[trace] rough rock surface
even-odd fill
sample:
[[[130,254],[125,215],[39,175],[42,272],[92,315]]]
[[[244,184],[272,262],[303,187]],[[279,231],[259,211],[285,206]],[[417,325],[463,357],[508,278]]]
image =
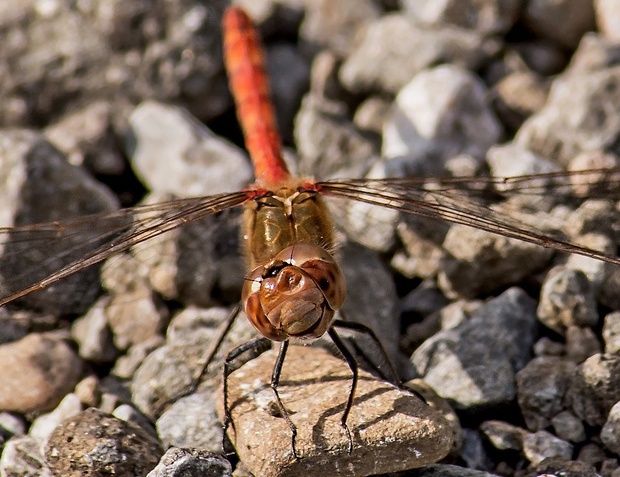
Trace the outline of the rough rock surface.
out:
[[[349,475],[369,475],[419,467],[438,460],[448,453],[452,445],[452,434],[449,426],[438,413],[414,395],[375,379],[365,372],[361,373],[352,408],[347,423],[351,433],[353,448],[349,455],[347,435],[341,423],[341,415],[349,393],[351,372],[343,361],[331,356],[324,351],[307,347],[291,346],[285,360],[279,391],[282,400],[297,430],[295,445],[299,460],[293,456],[291,431],[284,420],[277,414],[272,392],[268,384],[277,353],[271,351],[246,364],[230,376],[228,401],[235,427],[228,430],[231,440],[248,469],[256,475],[268,476],[284,476],[307,475],[310,470],[334,475],[344,468]],[[311,404],[318,393],[322,396],[320,405]]]

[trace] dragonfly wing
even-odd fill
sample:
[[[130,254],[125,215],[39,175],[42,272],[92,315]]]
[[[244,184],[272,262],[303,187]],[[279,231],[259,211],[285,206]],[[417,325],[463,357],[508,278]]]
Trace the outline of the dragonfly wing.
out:
[[[564,216],[564,220],[553,222],[553,216],[542,211],[530,218],[514,206],[515,201],[529,208],[536,206],[552,188],[557,194],[550,203],[543,203],[550,209],[557,202],[564,203],[568,197],[575,198],[566,174],[555,174],[542,180],[540,175],[503,180],[493,179],[456,179],[443,184],[437,181],[431,186],[425,185],[419,180],[395,179],[347,181],[318,183],[317,187],[328,195],[353,199],[366,205],[377,206],[430,219],[439,219],[456,224],[445,234],[441,226],[418,232],[402,231],[409,221],[400,219],[399,233],[401,240],[412,233],[431,244],[417,250],[433,251],[434,269],[431,263],[431,274],[439,273],[445,291],[467,296],[491,292],[496,288],[515,283],[528,274],[543,267],[551,259],[553,249],[586,257],[605,263],[615,270],[620,263],[613,241],[613,220],[602,221],[607,239],[595,241],[589,246],[585,246],[570,238],[562,230],[565,222],[570,222],[569,215]],[[492,193],[494,201],[489,200],[489,185],[502,185],[504,198]],[[422,260],[413,260],[417,266],[429,267],[428,256]],[[612,216],[615,212],[614,204],[608,201],[606,207]],[[364,219],[358,227],[363,230],[371,227]],[[423,273],[413,273],[414,276],[428,276],[428,269]],[[402,264],[404,260],[400,256],[397,261]]]
[[[94,299],[98,291],[98,280],[94,280],[95,285],[86,286],[98,272],[98,267],[90,268],[111,256],[127,250],[138,244],[189,223],[231,208],[247,200],[247,194],[243,192],[200,198],[179,200],[121,210],[111,213],[91,215],[66,221],[4,228],[0,228],[0,248],[2,252],[0,259],[0,306],[23,296],[29,307],[54,312],[76,313],[83,310],[84,302]],[[59,281],[78,273],[76,277],[70,279],[61,291]]]
[[[343,181],[331,181],[318,183],[317,188],[331,196],[347,198],[373,205],[395,210],[404,213],[442,220],[467,226],[564,252],[574,253],[620,265],[620,258],[614,255],[587,248],[549,231],[544,231],[543,224],[530,225],[521,220],[511,217],[504,211],[495,207],[489,202],[482,201],[484,185],[512,182],[511,194],[537,198],[549,188],[548,184],[542,185],[540,175],[508,179],[457,179],[445,185],[425,187],[419,180],[392,179]],[[568,194],[571,186],[560,181],[557,190]],[[553,173],[559,179],[561,175]]]

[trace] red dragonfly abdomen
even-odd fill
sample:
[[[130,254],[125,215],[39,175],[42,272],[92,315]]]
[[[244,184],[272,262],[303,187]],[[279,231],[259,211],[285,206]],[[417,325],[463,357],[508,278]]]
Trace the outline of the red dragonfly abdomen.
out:
[[[224,56],[229,78],[229,85],[235,99],[238,118],[244,134],[246,146],[254,163],[256,182],[264,187],[272,187],[289,179],[290,175],[281,155],[281,144],[276,124],[275,114],[270,99],[270,94],[263,53],[257,33],[251,21],[245,12],[239,8],[231,7],[226,10],[222,22],[224,37]]]

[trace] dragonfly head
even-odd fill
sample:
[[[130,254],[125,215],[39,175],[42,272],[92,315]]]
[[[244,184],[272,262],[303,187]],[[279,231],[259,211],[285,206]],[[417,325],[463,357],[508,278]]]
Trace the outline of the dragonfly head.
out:
[[[248,278],[243,290],[243,298],[247,316],[260,333],[271,340],[282,341],[290,338],[309,339],[318,338],[327,331],[334,317],[335,311],[341,307],[347,294],[344,276],[340,268],[332,256],[322,248],[315,245],[303,243],[285,248],[266,264],[255,268]]]

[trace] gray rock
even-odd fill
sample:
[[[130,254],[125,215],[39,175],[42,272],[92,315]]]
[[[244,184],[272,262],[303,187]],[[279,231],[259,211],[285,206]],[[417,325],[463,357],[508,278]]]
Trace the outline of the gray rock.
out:
[[[452,444],[452,429],[437,413],[412,394],[378,380],[362,371],[348,423],[353,440],[353,450],[348,452],[348,440],[341,424],[341,413],[350,389],[350,371],[345,363],[320,349],[297,346],[291,346],[286,357],[279,389],[283,402],[297,428],[296,449],[302,458],[294,459],[291,446],[291,431],[282,418],[273,413],[273,392],[268,386],[276,353],[272,350],[249,362],[233,373],[229,379],[229,403],[234,425],[229,427],[228,433],[244,464],[253,474],[267,477],[280,475],[284,467],[291,476],[308,475],[319,470],[327,475],[335,475],[345,466],[347,473],[354,475],[366,475],[404,470],[426,465],[442,458],[450,451]]]
[[[574,195],[586,198],[594,196],[604,196],[610,191],[597,185],[602,184],[606,184],[606,178],[611,186],[618,181],[618,171],[613,169],[620,166],[620,157],[614,154],[600,151],[587,151],[578,154],[570,160],[567,169],[569,171],[581,171],[591,169],[598,169],[598,172],[594,171],[590,174],[582,175],[574,175],[570,179]],[[604,171],[607,169],[612,171]]]
[[[76,110],[96,100],[114,98],[115,109],[122,110],[125,104],[154,97],[190,106],[199,117],[208,118],[219,114],[229,105],[219,52],[221,43],[218,26],[222,4],[206,5],[190,0],[173,5],[162,2],[115,2],[105,7],[98,4],[84,5],[77,9],[63,3],[43,9],[32,3],[8,2],[3,5],[3,39],[7,46],[2,52],[1,62],[9,67],[0,76],[3,87],[0,111],[0,124],[16,126],[46,122],[60,111]],[[32,87],[39,93],[32,95]]]
[[[591,233],[596,233],[604,235],[613,239],[615,232],[613,222],[617,213],[616,206],[613,200],[590,199],[583,202],[571,215],[569,227],[566,227],[572,237],[581,236]]]
[[[577,154],[584,151],[597,151],[605,150],[614,151],[614,145],[620,133],[620,125],[613,114],[605,108],[607,104],[617,104],[620,100],[618,84],[620,80],[620,68],[614,67],[606,70],[567,76],[556,79],[552,85],[547,103],[541,111],[528,119],[517,133],[516,140],[527,148],[545,157],[554,157],[562,164],[566,164]]]
[[[517,48],[526,64],[535,72],[544,76],[549,76],[560,73],[566,66],[568,59],[565,50],[549,40],[538,38],[534,38],[530,41],[517,45]],[[590,33],[586,33],[585,37]]]
[[[501,134],[501,126],[488,104],[488,95],[481,80],[468,71],[453,65],[443,65],[417,73],[399,92],[390,115],[385,122],[383,132],[383,156],[389,160],[397,160],[402,163],[405,171],[423,172],[436,174],[441,171],[446,160],[458,154],[467,154],[480,159],[484,156],[489,147],[498,141]]]
[[[139,343],[131,347],[125,355],[119,357],[115,363],[112,373],[116,376],[122,379],[127,379],[131,378],[144,359],[153,351],[165,343],[164,337],[160,336],[155,336],[150,339]]]
[[[144,431],[148,433],[157,441],[158,437],[155,428],[150,420],[131,405],[127,404],[122,404],[112,411],[113,416],[123,421],[130,422],[140,426]]]
[[[373,161],[378,155],[372,142],[355,129],[347,115],[342,103],[330,102],[311,93],[304,97],[301,107],[296,116],[294,134],[300,158],[299,170],[302,175],[309,174],[318,179],[359,177],[365,175]]]
[[[83,475],[99,475],[106,473],[128,476],[143,476],[154,467],[163,453],[159,443],[137,425],[117,419],[94,408],[90,408],[64,422],[53,431],[45,447],[45,459],[55,475],[71,475],[79,471]]]
[[[525,435],[523,439],[523,452],[527,459],[534,465],[538,464],[548,458],[561,458],[566,460],[570,460],[573,450],[573,446],[569,443],[552,435],[548,432],[542,430],[535,433]]]
[[[221,389],[217,384],[218,380],[211,380],[209,389],[180,398],[163,413],[156,423],[158,435],[165,447],[197,448],[216,453],[222,453],[223,432],[221,423],[216,411],[216,405],[221,394]]]
[[[141,412],[152,419],[162,412],[164,406],[183,395],[189,388],[200,365],[202,355],[207,348],[206,344],[196,343],[192,345],[187,344],[181,345],[166,345],[158,348],[147,356],[135,373],[131,386],[132,400]]]
[[[293,35],[297,33],[304,15],[306,5],[304,1],[296,0],[239,0],[234,4],[243,8],[258,26],[262,36],[266,38],[271,34],[276,33]]]
[[[496,146],[493,146],[487,151],[486,160],[493,177],[507,177],[523,175],[540,174],[555,172],[559,172],[561,169],[557,164],[528,150],[521,145],[515,142]],[[540,179],[540,187],[550,186],[551,180]],[[500,189],[500,191],[510,190],[510,185],[506,184],[505,189]]]
[[[586,438],[586,432],[583,423],[569,411],[562,411],[551,419],[551,424],[552,424],[556,435],[560,438],[564,440],[576,443],[583,442]]]
[[[442,330],[448,330],[456,328],[470,319],[478,309],[484,305],[484,302],[477,300],[470,301],[464,300],[458,300],[451,303],[445,307],[439,312]]]
[[[620,48],[617,41],[608,39],[595,32],[589,32],[584,35],[577,49],[574,53],[566,70],[566,74],[574,74],[585,73],[605,69],[617,65]]]
[[[456,225],[451,227],[446,236],[443,246],[449,254],[439,275],[439,286],[447,296],[460,296],[471,298],[489,293],[512,284],[517,284],[525,277],[542,268],[549,260],[553,253],[551,249],[546,249],[536,245],[494,234],[462,225]]]
[[[230,462],[222,456],[213,454],[207,451],[200,449],[169,448],[162,457],[159,463],[152,471],[147,474],[147,477],[229,477],[233,476]]]
[[[607,417],[607,419],[601,430],[600,436],[602,441],[607,448],[608,449],[616,454],[620,454],[620,401],[612,407]]]
[[[468,468],[483,469],[492,467],[491,461],[486,451],[480,434],[477,430],[465,429],[463,431],[463,448],[461,454],[462,459],[464,460]]]
[[[529,350],[533,343],[536,327],[534,313],[534,302],[517,288],[508,291],[477,309],[473,314],[471,319],[454,329],[438,333],[427,341],[415,351],[411,359],[418,373],[443,397],[451,401],[456,408],[464,409],[473,408],[482,408],[508,402],[516,396],[515,373],[524,366],[529,358]]]
[[[361,0],[353,4],[346,0],[311,0],[306,3],[305,16],[300,28],[299,35],[304,44],[306,49],[312,52],[319,48],[328,48],[340,56],[346,56],[355,46],[360,36],[372,21],[378,19],[381,12],[376,3],[369,0]]]
[[[49,437],[56,427],[66,420],[79,414],[83,409],[82,403],[77,395],[73,393],[68,393],[54,410],[50,413],[41,415],[34,420],[30,429],[29,434],[40,442],[46,442]]]
[[[73,322],[72,327],[72,337],[78,343],[80,356],[86,360],[100,363],[111,362],[118,356],[119,352],[115,346],[112,334],[104,311],[105,305],[109,300],[104,298],[95,304],[84,316]]]
[[[620,311],[618,312],[612,312],[605,316],[603,324],[603,330],[602,332],[605,345],[605,353],[610,354],[620,354]]]
[[[222,298],[237,300],[243,283],[245,268],[239,249],[239,223],[241,211],[237,208],[220,214],[199,219],[134,246],[131,251],[133,257],[123,256],[110,267],[112,276],[104,277],[105,287],[121,295],[113,298],[109,308],[108,320],[112,328],[117,324],[122,328],[139,328],[140,324],[131,322],[133,316],[144,313],[148,315],[149,336],[159,331],[167,318],[157,299],[153,297],[150,289],[157,291],[166,299],[202,306],[211,306],[215,301],[211,293],[216,286]],[[137,340],[129,335],[123,338],[115,330],[115,340],[122,339],[124,348]],[[153,194],[144,201],[144,206],[158,203],[162,196]],[[118,317],[112,317],[111,312],[118,313]],[[129,290],[132,298],[125,296]]]
[[[392,13],[384,16],[370,25],[356,47],[345,61],[340,72],[340,80],[347,89],[356,93],[371,91],[382,91],[395,94],[409,82],[415,75],[428,68],[439,63],[452,62],[465,68],[475,70],[497,51],[499,44],[491,39],[486,39],[472,31],[455,27],[431,28],[419,24],[413,19],[401,14]]]
[[[602,304],[612,309],[620,309],[620,296],[617,292],[620,288],[620,273],[618,273],[617,267],[609,266],[605,266],[605,276],[599,294],[599,299]]]
[[[137,344],[162,335],[168,320],[167,311],[159,302],[150,288],[143,286],[132,289],[127,293],[114,296],[105,307],[106,320],[112,334],[114,344],[117,349],[124,351]]]
[[[348,109],[341,104],[343,96],[346,97],[346,93],[338,78],[338,74],[341,64],[341,60],[333,53],[327,50],[324,50],[316,54],[312,62],[310,81],[310,92],[314,97],[334,102],[334,111],[340,109],[336,106],[342,106],[344,110]]]
[[[559,357],[565,355],[566,352],[565,345],[556,341],[554,341],[547,337],[543,336],[534,345],[534,355],[541,357],[548,356],[552,356]]]
[[[404,312],[414,313],[417,315],[426,316],[436,312],[449,304],[449,300],[444,296],[433,281],[429,280],[425,280],[417,287],[402,298],[400,308]]]
[[[542,109],[546,101],[549,90],[549,84],[538,75],[530,71],[519,71],[508,74],[495,84],[493,91],[494,95],[493,105],[498,115],[503,122],[509,126],[511,130],[517,130],[528,117]]]
[[[592,426],[603,425],[611,408],[620,398],[620,355],[597,354],[584,361],[579,367],[573,377],[569,392],[569,396],[573,411],[577,417]]]
[[[486,421],[481,424],[480,429],[496,449],[503,450],[512,450],[521,451],[523,444],[523,439],[527,432],[523,429],[502,421]]]
[[[150,418],[160,414],[164,408],[187,392],[204,363],[205,355],[219,332],[217,328],[221,323],[212,321],[215,315],[191,312],[193,319],[185,318],[186,326],[192,327],[202,324],[207,325],[204,329],[193,334],[179,332],[174,319],[171,324],[171,328],[176,330],[165,346],[158,348],[147,356],[135,373],[131,386],[132,400],[141,412]],[[214,385],[210,378],[220,375],[220,365],[224,356],[235,346],[245,342],[256,336],[256,332],[242,313],[236,319],[234,324],[210,365],[205,376],[206,380],[198,390]],[[222,320],[226,316],[221,314]]]
[[[0,308],[0,344],[11,343],[9,342],[17,341],[25,337],[31,328],[31,320],[32,314],[27,312],[11,311],[3,307],[4,308]]]
[[[593,443],[588,443],[581,448],[577,456],[578,460],[586,463],[594,467],[598,468],[606,458],[606,453],[604,449],[600,446]]]
[[[101,388],[99,379],[93,374],[91,374],[82,379],[76,386],[74,390],[80,401],[87,407],[94,407],[98,406],[101,400]]]
[[[347,284],[347,298],[341,310],[347,320],[362,323],[374,331],[393,363],[398,362],[399,351],[398,346],[399,327],[398,310],[398,298],[396,292],[396,286],[390,273],[380,261],[378,254],[362,247],[352,244],[346,244],[342,250],[343,257],[341,263]],[[365,337],[356,332],[355,339],[364,350],[373,350],[373,344],[366,341]]]
[[[117,201],[103,185],[95,181],[85,170],[68,164],[64,157],[37,133],[24,130],[5,130],[0,135],[0,154],[3,159],[0,165],[0,176],[5,178],[0,189],[0,223],[4,226],[15,226],[73,218],[91,213],[110,212],[117,208]],[[53,225],[32,235],[16,232],[3,237],[0,252],[4,255],[0,264],[0,295],[5,296],[33,284],[82,256],[104,242],[97,240],[103,233],[99,223],[87,223],[61,229]],[[99,292],[98,265],[53,284],[44,291],[31,294],[21,301],[28,306],[54,314],[84,312]]]
[[[602,463],[600,469],[600,475],[607,476],[607,475],[611,476],[614,475],[613,472],[620,468],[620,464],[618,462],[615,458],[606,458]]]
[[[117,139],[113,132],[112,104],[107,101],[95,101],[74,112],[69,113],[50,125],[45,130],[45,135],[52,144],[67,155],[69,162],[74,165],[80,165],[97,174],[114,175],[120,175],[125,172],[126,164],[117,145]]]
[[[561,457],[548,457],[538,464],[532,466],[532,477],[537,476],[560,475],[567,477],[599,477],[599,475],[593,467],[586,463],[578,460],[570,460],[567,458],[559,456]]]
[[[468,469],[460,466],[445,464],[433,464],[420,469],[413,470],[408,472],[408,475],[412,477],[499,477],[498,474],[488,472],[480,470]]]
[[[444,2],[440,5],[430,0],[404,0],[403,5],[405,11],[409,12],[421,22],[430,25],[454,25],[464,28],[474,30],[482,34],[499,34],[507,32],[517,20],[520,4],[519,0],[492,0],[481,3],[473,1],[461,1],[455,0]]]
[[[356,110],[353,118],[353,122],[356,127],[364,131],[368,131],[380,135],[386,118],[389,112],[391,103],[382,97],[378,96],[371,96],[360,104]]]
[[[601,352],[601,348],[598,337],[595,334],[590,328],[582,328],[575,326],[570,326],[566,331],[566,352],[567,358],[577,363],[581,363],[591,356]]]
[[[608,263],[582,256],[572,255],[566,259],[565,264],[566,268],[572,269],[581,272],[585,274],[590,284],[590,288],[595,292],[597,300],[604,305],[613,309],[618,301],[615,297],[614,289],[618,290],[614,281],[620,276],[617,273],[617,267]],[[590,233],[577,237],[575,241],[581,245],[601,252],[613,255],[615,246],[609,237],[598,233]],[[572,222],[569,216],[567,223]]]
[[[0,409],[19,412],[46,411],[54,408],[68,392],[72,390],[78,381],[82,371],[83,362],[64,341],[46,336],[42,334],[30,334],[21,340],[0,346],[0,359],[5,365],[0,368]]]
[[[21,416],[7,412],[0,412],[0,442],[3,446],[5,441],[12,437],[24,435],[26,432],[26,422]]]
[[[195,197],[219,193],[236,191],[246,186],[252,179],[251,167],[244,153],[227,141],[218,137],[194,118],[184,109],[151,101],[140,104],[133,112],[129,119],[133,143],[130,147],[131,162],[134,170],[149,189],[162,194],[172,194],[177,197]]]
[[[598,29],[603,35],[611,40],[620,40],[620,6],[612,0],[596,0],[594,3],[596,22]]]
[[[593,0],[533,0],[527,3],[522,14],[523,21],[528,27],[539,35],[558,43],[563,46],[569,48],[575,47],[583,34],[587,31],[595,29]]]
[[[303,94],[308,90],[310,70],[307,60],[292,45],[281,43],[267,48],[266,56],[268,75],[270,79],[271,90],[279,131],[285,142],[292,142],[294,119],[299,108]]]
[[[594,294],[585,274],[581,272],[563,267],[554,267],[547,275],[541,291],[541,296],[537,312],[538,319],[548,327],[562,334],[571,326],[594,326],[598,321],[598,316]]]
[[[540,357],[531,361],[521,370],[517,374],[517,395],[520,408],[528,428],[535,431],[542,430],[549,426],[552,418],[564,409],[564,405],[572,377],[576,371],[576,365],[569,361],[553,357]]]
[[[354,241],[378,252],[388,252],[395,244],[395,230],[401,214],[396,210],[369,204],[360,201],[332,199],[328,202],[336,223],[343,228],[347,235]],[[365,177],[375,179],[381,179],[386,177],[386,163],[376,163]]]
[[[4,445],[2,454],[0,460],[0,472],[3,476],[10,477],[53,477],[53,473],[47,465],[41,451],[39,442],[30,436],[19,436],[11,439]]]
[[[400,217],[396,229],[397,235],[404,247],[404,252],[395,254],[391,262],[392,267],[408,278],[420,277],[433,280],[441,268],[447,252],[441,246],[450,227],[446,222],[418,216],[409,215],[405,217]]]

